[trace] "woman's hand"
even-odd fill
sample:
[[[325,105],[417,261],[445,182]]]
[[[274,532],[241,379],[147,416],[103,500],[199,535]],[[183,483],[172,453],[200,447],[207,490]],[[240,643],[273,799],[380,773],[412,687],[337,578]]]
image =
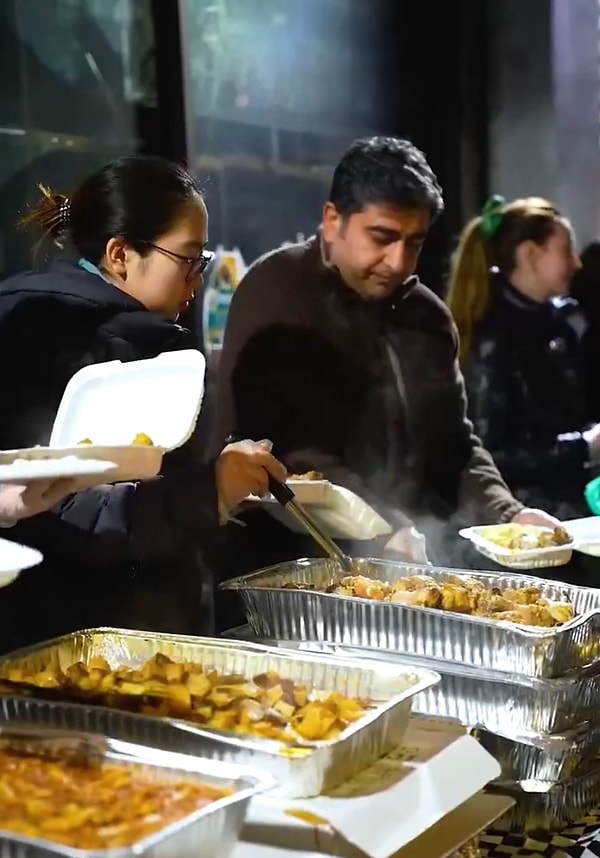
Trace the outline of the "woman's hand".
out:
[[[35,480],[25,484],[0,484],[0,525],[5,527],[15,524],[19,521],[47,511],[66,496],[77,490],[77,480],[70,478]]]
[[[249,495],[263,496],[268,493],[268,480],[269,474],[281,482],[285,482],[287,475],[285,467],[271,455],[272,443],[266,440],[258,442],[246,440],[226,445],[216,462],[216,478],[219,508],[223,519]]]

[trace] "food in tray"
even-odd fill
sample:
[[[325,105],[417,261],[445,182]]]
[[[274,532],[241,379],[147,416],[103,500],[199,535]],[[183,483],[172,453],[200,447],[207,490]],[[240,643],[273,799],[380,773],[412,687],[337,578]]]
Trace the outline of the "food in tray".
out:
[[[84,700],[90,703],[135,711],[142,714],[186,719],[203,726],[289,742],[311,742],[334,739],[348,726],[363,716],[370,707],[369,701],[345,697],[337,693],[323,695],[305,685],[299,684],[271,672],[258,675],[250,679],[240,675],[225,675],[192,662],[178,663],[160,653],[138,668],[122,666],[113,671],[103,658],[93,658],[88,665],[79,662],[62,671],[52,668],[29,674],[21,668],[9,668],[3,678],[9,681],[62,692],[65,700]]]
[[[130,445],[133,446],[133,445],[154,446],[152,439],[146,434],[142,432],[136,434]],[[85,438],[78,442],[78,446],[85,445],[93,445],[94,442],[90,438]]]
[[[428,576],[411,576],[387,582],[358,575],[345,577],[329,591],[337,595],[357,597],[419,607],[434,608],[446,611],[532,626],[553,627],[564,624],[574,617],[574,609],[570,603],[545,599],[538,587],[486,587],[475,579],[447,575],[442,583]]]
[[[316,482],[323,481],[324,477],[322,473],[312,470],[302,474],[293,474],[288,477],[288,481],[301,481]]]
[[[478,528],[478,535],[489,542],[499,547],[513,551],[523,551],[566,546],[571,544],[573,540],[569,533],[561,526],[551,529],[542,528],[511,523],[509,524]]]
[[[0,830],[31,838],[40,838],[78,849],[92,850],[128,847],[161,829],[199,810],[211,802],[229,795],[230,791],[178,777],[157,778],[133,767],[82,759],[70,759],[2,749],[0,753]]]

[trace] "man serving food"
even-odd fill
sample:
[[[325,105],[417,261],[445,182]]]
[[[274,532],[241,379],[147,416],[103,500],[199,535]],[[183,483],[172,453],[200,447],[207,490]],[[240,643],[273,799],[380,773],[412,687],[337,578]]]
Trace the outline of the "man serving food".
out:
[[[293,474],[313,469],[364,499],[390,524],[392,534],[384,548],[387,553],[418,562],[427,560],[426,533],[466,524],[522,523],[555,526],[557,521],[542,511],[526,509],[513,496],[467,420],[464,384],[457,361],[459,337],[445,304],[415,276],[418,259],[430,228],[443,209],[442,190],[423,153],[406,140],[378,137],[356,141],[338,163],[318,233],[306,242],[275,250],[254,263],[239,285],[232,300],[219,369],[220,441],[228,434],[272,438],[275,452]]]

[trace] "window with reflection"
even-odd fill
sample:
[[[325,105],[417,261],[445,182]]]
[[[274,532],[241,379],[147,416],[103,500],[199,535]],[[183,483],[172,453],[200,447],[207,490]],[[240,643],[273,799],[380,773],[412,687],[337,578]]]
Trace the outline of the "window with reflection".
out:
[[[149,0],[3,0],[0,4],[0,73],[2,84],[0,105],[0,276],[30,265],[31,258],[27,245],[13,228],[18,213],[35,197],[37,183],[41,181],[67,191],[85,175],[111,158],[137,149],[136,106],[155,100],[154,65],[154,34]]]

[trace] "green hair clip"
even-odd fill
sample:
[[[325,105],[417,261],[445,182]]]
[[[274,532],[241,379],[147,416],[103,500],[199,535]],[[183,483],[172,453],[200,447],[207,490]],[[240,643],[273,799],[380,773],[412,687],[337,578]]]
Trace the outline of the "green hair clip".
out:
[[[483,207],[480,215],[481,219],[480,229],[487,238],[492,238],[497,231],[501,223],[503,216],[503,209],[506,202],[504,197],[500,195],[492,195],[486,202]]]

